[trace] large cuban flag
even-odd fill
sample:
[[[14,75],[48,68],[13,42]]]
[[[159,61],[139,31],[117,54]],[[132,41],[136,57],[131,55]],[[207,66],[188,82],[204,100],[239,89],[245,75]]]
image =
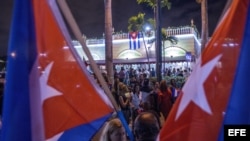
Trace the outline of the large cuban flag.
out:
[[[250,13],[250,0],[233,0],[230,6],[220,22],[201,56],[198,60],[193,72],[187,81],[183,88],[183,92],[177,100],[172,109],[170,114],[165,123],[159,135],[158,139],[162,141],[215,141],[219,140],[223,141],[223,125],[230,124],[235,125],[250,124],[250,93],[249,89],[250,79],[250,68],[249,64],[250,44]]]
[[[85,65],[78,56],[71,43],[71,40],[64,24],[58,8],[54,0],[15,0],[14,6],[13,19],[9,43],[8,56],[7,73],[4,97],[3,114],[2,141],[53,141],[57,140],[64,141],[81,141],[90,140],[98,130],[111,115],[114,109],[109,100],[103,91],[91,76],[89,76]]]
[[[140,48],[140,33],[138,32],[130,32],[129,35],[129,46],[131,50],[135,50]]]

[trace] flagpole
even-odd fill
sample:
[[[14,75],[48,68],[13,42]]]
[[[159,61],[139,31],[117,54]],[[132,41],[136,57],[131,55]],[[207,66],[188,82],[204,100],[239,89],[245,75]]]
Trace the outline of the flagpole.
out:
[[[119,107],[114,98],[108,86],[100,72],[88,48],[84,39],[82,38],[80,30],[68,6],[65,1],[66,0],[57,0],[58,3],[68,23],[71,28],[73,33],[82,46],[83,49],[89,60],[91,66],[95,74],[101,85],[104,90],[105,94],[107,95],[111,102],[114,107],[114,108],[117,113],[117,115],[120,119],[131,141],[134,141],[134,137],[125,119],[120,107]]]
[[[81,44],[84,51],[89,60],[91,66],[94,72],[94,73],[99,81],[101,85],[104,90],[104,91],[111,101],[113,106],[114,106],[115,110],[119,111],[120,109],[115,100],[106,82],[103,77],[94,60],[87,46],[85,41],[82,37],[82,35],[79,28],[76,23],[76,22],[73,17],[73,16],[70,11],[70,10],[65,1],[66,0],[57,0],[58,3],[68,23],[71,28],[73,33],[76,37],[77,39],[80,43]]]

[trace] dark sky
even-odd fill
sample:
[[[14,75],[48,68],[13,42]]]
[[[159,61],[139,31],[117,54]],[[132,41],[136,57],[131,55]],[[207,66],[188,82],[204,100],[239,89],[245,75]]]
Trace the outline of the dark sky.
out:
[[[97,37],[98,38],[102,37],[104,30],[104,0],[68,0],[69,5],[76,20],[81,30],[81,32],[87,36],[87,38]],[[194,22],[197,28],[200,33],[201,27],[201,13],[200,4],[196,3],[196,0],[169,0],[172,2],[172,6],[170,10],[167,10],[167,8],[162,9],[162,27],[166,28],[170,26],[175,26],[173,27],[189,25],[192,18]],[[151,8],[145,5],[138,5],[136,0],[112,0],[113,26],[116,31],[120,31],[127,32],[128,20],[131,16],[135,16],[140,12],[145,13],[146,18],[153,18],[153,12]],[[0,6],[0,56],[6,56],[7,53],[8,41],[12,15],[13,0],[3,0]],[[208,0],[208,11],[209,31],[211,36],[215,28],[223,10],[227,0]]]

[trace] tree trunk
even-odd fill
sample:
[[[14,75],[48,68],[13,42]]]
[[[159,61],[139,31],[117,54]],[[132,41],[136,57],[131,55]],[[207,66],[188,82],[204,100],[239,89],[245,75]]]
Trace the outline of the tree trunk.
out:
[[[202,24],[202,28],[201,43],[201,51],[202,53],[208,41],[208,22],[207,7],[207,0],[201,0],[201,12]]]
[[[113,53],[112,46],[113,48],[112,39],[112,6],[112,0],[105,0],[105,54],[106,58],[105,60],[107,73],[109,80],[110,83],[113,84]]]
[[[156,67],[157,77],[157,81],[160,82],[162,78],[161,77],[162,61],[162,42],[161,44],[162,39],[160,38],[162,38],[161,27],[161,0],[157,0],[156,15],[156,46],[155,44],[156,52]]]
[[[147,58],[148,62],[148,70],[150,71],[151,70],[149,58],[148,51],[148,46],[147,48],[146,44],[144,36],[144,33],[142,32],[140,32],[143,38],[143,42],[146,53]]]

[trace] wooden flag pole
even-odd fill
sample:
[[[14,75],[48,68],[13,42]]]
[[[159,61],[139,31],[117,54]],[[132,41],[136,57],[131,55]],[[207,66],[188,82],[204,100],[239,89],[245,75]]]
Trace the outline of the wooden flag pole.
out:
[[[66,0],[57,0],[58,3],[64,15],[64,16],[72,30],[73,33],[82,46],[83,49],[89,60],[91,66],[94,72],[94,73],[99,81],[101,85],[104,90],[104,91],[111,101],[116,111],[119,111],[120,109],[115,100],[111,92],[100,71],[97,66],[97,65],[94,60],[87,46],[85,41],[82,37],[82,35],[78,26],[76,23],[75,19],[73,17],[72,13],[71,13],[69,8],[65,1]]]
[[[125,119],[120,107],[117,104],[108,86],[100,72],[87,46],[85,41],[82,37],[81,35],[82,35],[78,26],[72,15],[68,6],[65,0],[57,0],[58,3],[68,23],[71,28],[73,33],[82,46],[83,49],[89,60],[91,66],[96,76],[104,90],[104,91],[110,100],[114,108],[117,113],[117,115],[120,119],[130,139],[130,141],[134,141],[134,137]]]

